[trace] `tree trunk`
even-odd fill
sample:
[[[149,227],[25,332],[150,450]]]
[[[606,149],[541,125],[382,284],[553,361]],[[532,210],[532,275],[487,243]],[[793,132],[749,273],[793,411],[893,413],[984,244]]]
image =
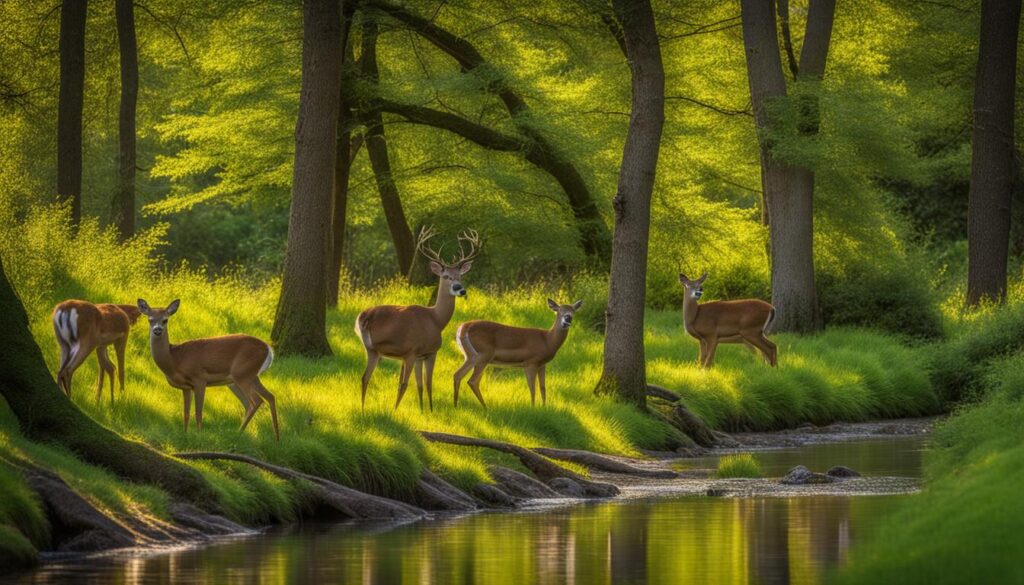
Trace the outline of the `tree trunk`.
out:
[[[331,354],[326,335],[327,277],[330,265],[332,206],[332,193],[341,78],[342,40],[339,0],[304,0],[303,5],[303,40],[302,77],[299,112],[296,130],[292,201],[290,211],[288,237],[281,292],[271,337],[276,349],[283,355],[327,356]]]
[[[31,334],[25,310],[7,278],[0,259],[0,343],[5,348],[0,354],[0,392],[18,420],[22,433],[32,441],[53,442],[64,446],[89,463],[103,467],[128,480],[156,485],[176,496],[212,511],[218,508],[217,495],[199,472],[138,442],[125,439],[87,417],[58,389]]]
[[[649,1],[613,0],[613,10],[621,25],[632,76],[632,106],[616,194],[613,203],[615,222],[613,237],[609,295],[607,308],[603,372],[596,389],[597,394],[611,394],[623,401],[646,408],[646,379],[643,334],[651,195],[653,190],[664,117],[664,72],[653,14]]]
[[[975,85],[971,175],[968,214],[968,241],[969,251],[967,305],[975,306],[984,300],[1003,302],[1006,296],[1007,267],[1010,227],[1010,211],[1014,177],[1014,109],[1017,45],[1021,8],[1021,0],[982,0],[980,43]]]
[[[138,89],[138,62],[133,0],[116,0],[115,10],[119,45],[121,85],[119,120],[119,171],[117,192],[114,199],[112,213],[114,223],[122,240],[132,237],[135,231],[135,193],[136,161],[136,109]]]
[[[60,80],[58,112],[57,161],[57,192],[62,201],[70,201],[73,225],[77,226],[81,218],[82,150],[82,119],[84,92],[85,58],[85,33],[87,10],[87,0],[65,0],[61,5],[59,42],[60,62]]]
[[[814,278],[813,233],[813,207],[814,175],[812,170],[789,165],[774,158],[770,135],[775,123],[768,112],[772,102],[786,98],[787,93],[779,49],[773,0],[741,0],[743,34],[751,95],[759,138],[766,221],[769,225],[772,287],[772,302],[776,309],[773,331],[813,332],[821,327]],[[814,81],[823,75],[829,42],[834,4],[834,0],[812,1],[809,8],[807,29],[800,65],[800,78]],[[817,101],[813,98],[807,108],[807,118],[815,121],[801,124],[804,134],[817,132]]]
[[[593,197],[581,174],[566,154],[530,123],[532,113],[527,103],[510,85],[495,67],[491,66],[469,40],[458,36],[439,26],[434,22],[413,13],[403,7],[384,0],[371,0],[368,4],[383,11],[395,19],[403,23],[457,61],[464,71],[479,76],[485,83],[485,88],[500,98],[518,132],[533,145],[534,155],[530,161],[548,171],[563,189],[571,206],[584,253],[597,260],[599,264],[606,267],[610,261],[610,235]]]
[[[343,2],[342,41],[342,81],[339,93],[339,114],[336,138],[336,150],[333,183],[332,225],[331,230],[332,237],[330,266],[327,278],[327,301],[329,306],[338,307],[341,272],[344,261],[344,246],[347,216],[347,202],[351,169],[355,151],[352,142],[352,133],[353,115],[348,95],[349,77],[346,72],[352,64],[353,58],[350,33],[353,11],[351,2]]]
[[[385,217],[394,244],[399,270],[403,276],[409,276],[415,250],[414,238],[408,223],[397,187],[392,174],[382,116],[380,110],[375,108],[369,108],[360,113],[366,128],[366,146],[378,189]],[[362,48],[360,60],[361,74],[364,80],[375,84],[380,80],[376,53],[378,33],[377,22],[371,17],[364,17],[363,21]]]

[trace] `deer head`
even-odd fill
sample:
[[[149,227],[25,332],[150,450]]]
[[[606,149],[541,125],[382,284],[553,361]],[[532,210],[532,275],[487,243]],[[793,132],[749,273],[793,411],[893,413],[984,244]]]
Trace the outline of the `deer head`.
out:
[[[165,308],[151,308],[145,300],[140,298],[137,303],[139,309],[142,314],[147,316],[151,335],[158,338],[162,336],[166,330],[169,317],[175,313],[180,305],[180,300],[174,300]]]
[[[551,310],[555,311],[557,315],[556,322],[563,329],[568,329],[571,325],[574,317],[574,313],[578,311],[583,305],[583,301],[580,300],[570,305],[561,305],[549,298],[547,301],[548,306]]]
[[[457,238],[458,244],[458,253],[450,260],[445,260],[442,255],[443,245],[436,250],[428,245],[428,241],[437,234],[432,227],[424,227],[418,236],[416,246],[420,253],[430,261],[429,265],[432,272],[439,277],[440,289],[455,297],[466,297],[467,291],[461,281],[462,276],[471,269],[474,258],[479,254],[481,247],[479,235],[476,231],[471,229],[463,231]]]
[[[679,280],[685,290],[687,296],[697,300],[701,299],[702,293],[702,286],[709,274],[705,271],[702,276],[696,280],[690,280],[684,273],[679,273]]]

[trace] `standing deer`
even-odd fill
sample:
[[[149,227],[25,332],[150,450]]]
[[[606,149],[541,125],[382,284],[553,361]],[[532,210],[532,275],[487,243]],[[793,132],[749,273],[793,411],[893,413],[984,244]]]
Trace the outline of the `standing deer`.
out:
[[[506,367],[519,367],[524,368],[531,397],[531,404],[535,404],[535,382],[539,376],[539,381],[542,404],[546,404],[545,367],[552,360],[566,339],[575,313],[583,304],[582,299],[571,305],[560,305],[553,300],[547,299],[548,307],[556,313],[555,321],[549,330],[509,326],[489,321],[470,321],[460,325],[456,333],[456,341],[465,358],[465,363],[454,373],[454,404],[457,408],[461,381],[471,368],[474,372],[467,383],[482,406],[486,408],[479,386],[484,371],[489,364]]]
[[[55,334],[60,350],[60,362],[57,377],[58,385],[70,399],[73,375],[95,348],[99,365],[99,378],[96,399],[100,401],[105,374],[110,377],[111,403],[114,399],[114,378],[115,368],[107,353],[107,345],[114,345],[117,361],[117,375],[122,395],[124,391],[124,363],[126,346],[131,326],[140,318],[139,310],[133,305],[94,304],[79,300],[66,300],[55,306],[52,317]]]
[[[364,408],[368,383],[381,357],[402,360],[402,365],[395,409],[400,405],[407,387],[410,375],[415,367],[420,409],[423,409],[423,366],[426,366],[426,391],[432,412],[432,375],[437,352],[443,343],[441,334],[453,315],[456,297],[466,297],[466,290],[460,279],[471,269],[473,260],[479,253],[481,248],[479,236],[475,230],[467,230],[458,236],[459,252],[451,261],[442,260],[441,251],[430,248],[427,243],[435,234],[434,229],[424,228],[417,239],[417,248],[429,261],[430,270],[438,277],[438,289],[435,305],[428,307],[418,305],[404,306],[386,305],[374,307],[361,312],[355,321],[355,332],[360,337],[367,354],[367,364],[362,377],[362,404]],[[468,251],[463,247],[464,242],[470,247]]]
[[[205,391],[208,386],[228,386],[246,410],[240,429],[244,430],[264,400],[269,404],[276,440],[280,439],[275,397],[260,381],[259,376],[271,366],[274,355],[270,345],[255,337],[238,334],[192,340],[177,344],[170,344],[167,329],[169,317],[175,314],[181,302],[176,299],[165,308],[151,308],[145,300],[138,299],[138,309],[149,319],[150,343],[153,359],[172,387],[182,390],[184,396],[183,429],[188,430],[192,398],[195,394],[196,429],[201,431]]]
[[[718,343],[743,343],[761,353],[766,361],[774,368],[777,364],[777,346],[766,337],[765,332],[775,317],[775,309],[771,304],[757,299],[722,301],[698,304],[702,291],[702,286],[708,275],[706,271],[698,280],[690,280],[681,272],[678,279],[684,288],[683,319],[686,331],[700,342],[700,365],[706,369],[712,366]]]

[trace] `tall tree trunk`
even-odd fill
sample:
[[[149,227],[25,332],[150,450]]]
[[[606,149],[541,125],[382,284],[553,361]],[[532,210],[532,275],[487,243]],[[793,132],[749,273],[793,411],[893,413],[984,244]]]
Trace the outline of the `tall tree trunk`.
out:
[[[967,304],[974,307],[984,300],[1003,302],[1006,296],[1007,267],[1010,227],[1010,211],[1014,177],[1014,108],[1017,48],[1021,7],[1021,0],[982,0],[981,11],[980,43],[975,85],[971,175],[968,214],[968,263]]]
[[[354,156],[351,130],[353,122],[353,116],[348,92],[350,77],[347,72],[352,65],[353,57],[350,35],[353,12],[352,2],[343,2],[342,27],[342,81],[339,93],[339,114],[336,138],[336,151],[333,182],[331,241],[331,257],[327,285],[328,289],[327,298],[328,305],[334,307],[338,306],[341,273],[344,262],[344,246],[347,216],[347,204],[351,167]]]
[[[327,277],[330,265],[332,206],[332,193],[341,77],[342,43],[340,4],[338,0],[303,0],[303,38],[302,77],[299,112],[296,130],[292,199],[281,292],[272,333],[274,347],[283,355],[298,354],[313,357],[331,355],[326,336]]]
[[[759,138],[764,200],[769,221],[772,288],[772,301],[777,311],[773,329],[777,331],[809,332],[819,329],[821,325],[814,278],[813,232],[813,209],[814,175],[812,170],[789,165],[773,156],[770,135],[776,123],[769,114],[771,103],[785,98],[787,93],[779,49],[773,0],[741,0],[743,34],[751,95]],[[823,75],[831,29],[834,0],[811,0],[805,42],[801,57],[801,68],[808,67],[800,76],[812,80]],[[805,117],[813,122],[802,123],[808,133],[817,132],[817,102],[813,99]]]
[[[114,223],[122,240],[129,238],[135,233],[135,190],[136,164],[136,109],[138,89],[138,73],[137,44],[134,17],[134,0],[116,0],[115,10],[119,45],[121,89],[119,119],[119,171],[117,192],[114,199],[112,213]]]
[[[361,112],[362,120],[366,127],[366,146],[377,185],[384,213],[393,241],[400,273],[404,276],[409,276],[415,250],[415,245],[413,235],[408,223],[391,169],[386,138],[381,112],[375,108],[368,108]],[[363,21],[362,46],[360,61],[362,78],[376,84],[380,80],[376,53],[378,33],[377,22],[371,17],[365,17]]]
[[[651,195],[653,190],[664,117],[664,73],[653,13],[648,0],[613,0],[613,10],[621,25],[632,77],[632,105],[616,195],[613,201],[615,224],[613,237],[609,295],[606,313],[606,330],[603,372],[595,391],[599,394],[610,394],[621,400],[644,408],[646,403],[646,375],[643,337]]]
[[[65,0],[61,5],[59,42],[60,58],[60,81],[58,113],[57,160],[57,192],[62,201],[70,201],[73,225],[77,226],[81,218],[82,150],[82,123],[85,65],[85,33],[87,10],[87,0]]]
[[[24,435],[34,441],[56,443],[65,447],[87,462],[103,467],[128,480],[156,485],[172,494],[210,510],[219,509],[217,495],[199,472],[189,466],[155,451],[142,443],[125,439],[86,416],[58,389],[31,334],[25,310],[7,278],[0,259],[0,344],[4,349],[0,354],[0,393],[13,412]]]

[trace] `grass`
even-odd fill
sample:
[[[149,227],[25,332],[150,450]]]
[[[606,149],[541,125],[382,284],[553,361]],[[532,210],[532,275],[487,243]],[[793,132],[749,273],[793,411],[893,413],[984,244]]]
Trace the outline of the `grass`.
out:
[[[335,357],[326,359],[278,358],[262,380],[278,398],[282,437],[275,443],[269,413],[263,408],[245,433],[236,430],[243,410],[227,388],[212,388],[207,394],[203,432],[181,430],[181,392],[170,388],[150,356],[145,322],[139,322],[128,341],[126,392],[111,405],[107,397],[95,400],[96,360],[91,357],[75,376],[72,401],[102,424],[165,451],[218,450],[248,454],[379,494],[398,496],[408,493],[424,465],[464,488],[488,479],[486,465],[507,460],[487,451],[424,443],[416,430],[446,431],[533,446],[549,446],[628,454],[671,446],[679,437],[674,429],[630,406],[594,397],[592,392],[600,373],[603,338],[595,330],[577,325],[547,372],[548,406],[532,407],[522,371],[490,369],[481,386],[489,407],[484,411],[465,387],[459,409],[452,408],[451,374],[462,362],[452,336],[457,322],[478,318],[547,328],[554,318],[544,302],[548,295],[566,302],[594,291],[535,289],[496,293],[473,287],[473,273],[467,275],[468,297],[459,301],[437,361],[434,379],[434,412],[420,412],[413,387],[398,410],[393,411],[399,364],[384,360],[371,381],[365,411],[359,406],[359,383],[366,355],[352,328],[357,312],[376,304],[427,303],[431,290],[387,282],[371,290],[345,290],[339,308],[328,313],[328,338]],[[679,392],[688,407],[718,429],[773,429],[797,424],[936,413],[941,405],[929,387],[924,353],[883,334],[839,328],[816,337],[774,336],[780,348],[780,367],[772,370],[742,346],[721,346],[715,369],[707,372],[696,367],[697,343],[683,332],[677,311],[649,311],[646,338],[649,381]],[[180,297],[181,308],[168,324],[171,342],[235,332],[269,339],[279,282],[252,282],[243,275],[229,275],[211,282],[198,271],[181,268],[167,274],[153,259],[161,234],[151,231],[122,246],[87,221],[74,239],[58,215],[44,212],[32,213],[18,231],[0,229],[0,248],[9,274],[29,313],[32,331],[54,372],[59,358],[49,317],[53,304],[68,297],[126,304],[141,296],[157,307]],[[230,514],[241,521],[256,522],[292,518],[304,499],[300,490],[265,473],[237,465],[197,465],[214,484]],[[109,475],[84,465],[65,474],[86,494],[108,493]],[[166,497],[146,487],[103,504],[108,506],[135,504],[159,514]],[[0,415],[0,438],[32,450],[19,441],[12,417]],[[29,459],[52,457],[33,450]]]
[[[1024,542],[1019,535],[1024,522],[1024,506],[1021,502],[1020,491],[1024,476],[1024,355],[1018,354],[994,364],[977,390],[985,396],[979,403],[962,408],[937,428],[925,462],[926,490],[886,523],[874,538],[864,546],[855,549],[845,569],[833,578],[834,583],[925,583],[929,584],[984,583],[1024,583],[1024,568],[1019,562],[1024,556]]]
[[[758,478],[762,477],[762,470],[759,462],[753,454],[747,453],[741,453],[737,454],[722,456],[719,460],[715,476],[719,478]]]

